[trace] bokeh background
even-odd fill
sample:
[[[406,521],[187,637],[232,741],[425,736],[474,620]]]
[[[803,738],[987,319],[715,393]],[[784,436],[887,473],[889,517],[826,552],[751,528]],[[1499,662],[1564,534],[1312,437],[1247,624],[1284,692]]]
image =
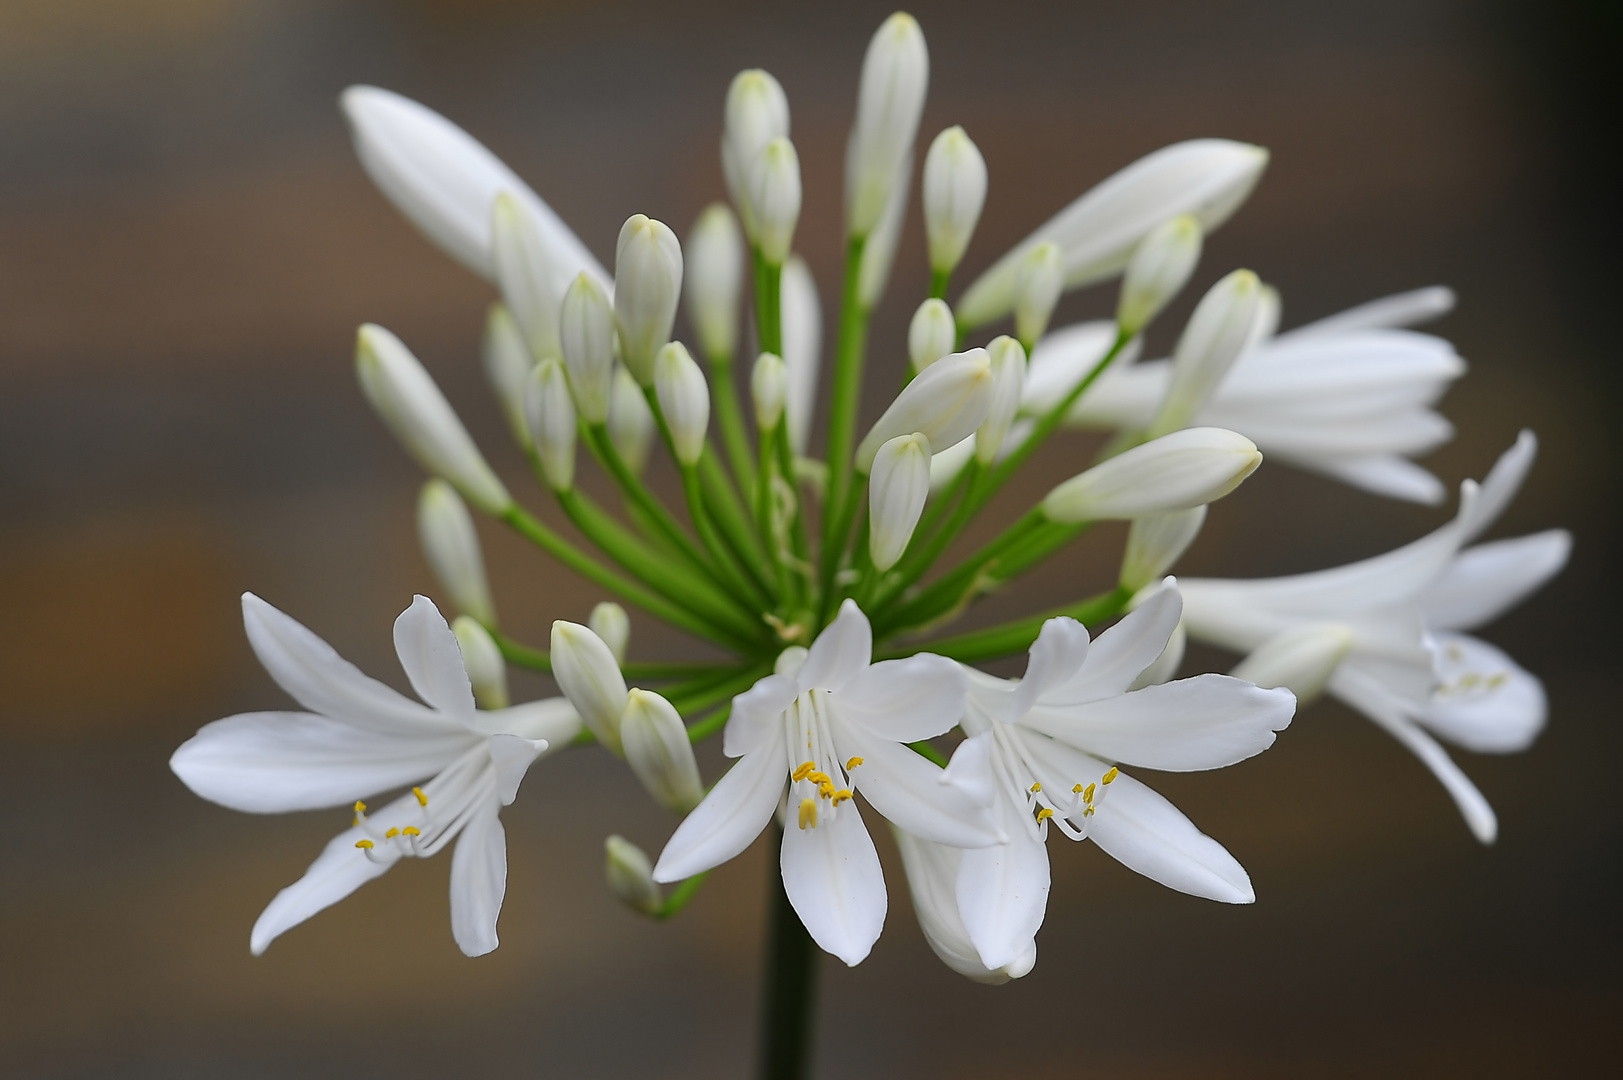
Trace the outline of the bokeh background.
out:
[[[520,170],[602,258],[632,211],[686,228],[722,187],[717,153],[722,95],[735,70],[764,65],[787,87],[808,192],[798,240],[830,301],[837,287],[840,162],[865,40],[889,9],[876,4],[438,2],[394,0],[5,0],[0,9],[0,1073],[17,1077],[742,1076],[751,1068],[769,858],[760,844],[718,873],[681,919],[652,926],[619,907],[602,884],[601,839],[615,830],[656,851],[670,828],[623,770],[594,750],[544,764],[507,815],[512,870],[497,954],[467,961],[448,934],[445,858],[402,867],[250,959],[246,937],[257,912],[348,821],[344,812],[249,818],[196,800],[165,767],[171,749],[209,719],[284,702],[240,634],[237,594],[250,588],[303,620],[367,670],[401,686],[388,624],[416,590],[433,591],[411,527],[419,476],[364,405],[350,372],[354,325],[384,322],[418,350],[505,475],[525,483],[477,369],[476,344],[490,290],[423,241],[372,188],[353,158],[334,96],[352,81],[390,86],[453,116]],[[887,934],[857,970],[824,958],[816,1068],[820,1076],[1592,1076],[1620,1069],[1623,1011],[1616,608],[1618,4],[1582,0],[1144,3],[917,4],[933,56],[923,136],[962,122],[989,159],[992,197],[965,268],[973,273],[1088,185],[1166,141],[1215,134],[1267,144],[1274,162],[1251,203],[1210,241],[1193,292],[1240,264],[1280,286],[1288,326],[1396,290],[1445,281],[1460,290],[1460,308],[1440,325],[1473,367],[1443,405],[1461,433],[1428,463],[1451,484],[1482,472],[1525,424],[1544,441],[1538,468],[1495,536],[1565,524],[1578,534],[1574,562],[1550,588],[1486,633],[1547,680],[1552,722],[1532,751],[1509,759],[1458,755],[1502,815],[1500,842],[1481,849],[1423,768],[1365,721],[1328,702],[1308,708],[1265,756],[1219,774],[1149,778],[1249,867],[1259,903],[1232,909],[1175,894],[1129,873],[1088,845],[1054,844],[1055,886],[1035,973],[1002,989],[972,985],[941,967],[922,942],[890,847]],[[1312,569],[1379,552],[1431,529],[1452,511],[1394,504],[1274,465],[1217,507],[1183,573],[1247,575]],[[540,643],[552,618],[583,619],[598,596],[512,536],[483,530],[507,627]],[[917,201],[873,340],[868,417],[901,371],[906,319],[927,281]],[[988,620],[1108,582],[1120,533],[1102,532],[975,615]],[[1013,513],[1072,468],[1084,444],[1066,443],[1001,506]],[[693,647],[639,619],[633,654],[677,655]],[[1108,287],[1067,298],[1058,322],[1110,310]],[[1159,327],[1151,347],[1169,347],[1188,300]],[[1222,671],[1232,658],[1197,652],[1190,663]]]

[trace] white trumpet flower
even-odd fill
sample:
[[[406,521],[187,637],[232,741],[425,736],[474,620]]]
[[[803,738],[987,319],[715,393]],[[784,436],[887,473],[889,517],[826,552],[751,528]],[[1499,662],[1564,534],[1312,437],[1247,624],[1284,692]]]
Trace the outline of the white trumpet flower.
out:
[[[908,185],[913,149],[929,79],[929,55],[920,26],[912,16],[900,11],[885,20],[870,40],[861,75],[856,118],[846,148],[846,205],[848,234],[854,237],[867,237],[878,224],[897,187]]]
[[[620,725],[620,733],[627,762],[650,795],[663,807],[677,815],[685,814],[698,804],[704,793],[693,749],[681,717],[667,699],[653,691],[631,689]]]
[[[497,948],[496,922],[506,887],[506,845],[498,811],[511,803],[530,764],[548,751],[564,748],[580,729],[580,720],[565,700],[551,699],[493,711],[477,710],[457,640],[433,604],[421,595],[394,623],[396,653],[423,705],[364,675],[308,629],[252,594],[243,595],[243,611],[249,641],[272,678],[308,711],[243,713],[207,725],[175,752],[169,765],[195,794],[233,809],[259,814],[354,805],[354,824],[332,840],[299,881],[282,890],[260,916],[251,933],[251,951],[259,956],[276,937],[386,872],[403,857],[429,857],[457,840],[451,866],[450,906],[453,936],[465,955],[481,955]],[[370,814],[360,799],[421,781],[419,785]]]
[[[449,596],[457,609],[488,625],[495,625],[497,618],[476,529],[465,504],[452,486],[441,479],[432,479],[425,484],[419,496],[417,520],[419,540],[434,577]]]
[[[781,862],[784,885],[793,907],[818,945],[853,966],[867,956],[883,925],[887,902],[878,856],[852,796],[859,791],[877,812],[914,835],[954,846],[986,845],[1001,839],[988,817],[985,801],[941,780],[942,771],[902,744],[937,736],[957,723],[964,707],[965,677],[957,664],[925,653],[902,660],[871,663],[872,639],[868,620],[849,599],[808,651],[797,650],[779,662],[782,669],[735,698],[724,736],[724,753],[738,760],[672,835],[654,868],[655,881],[675,882],[725,862],[744,850],[783,806],[785,818]]]
[[[587,626],[557,619],[553,624],[550,639],[552,672],[561,690],[598,741],[617,755],[622,754],[620,726],[628,702],[628,691],[617,660],[609,645]]]
[[[789,439],[793,452],[798,455],[806,454],[817,395],[822,343],[822,311],[816,284],[805,261],[796,255],[785,263],[781,279],[780,293],[783,353],[787,382],[785,405]]]
[[[1148,514],[1191,509],[1227,495],[1255,470],[1263,458],[1253,443],[1234,432],[1213,428],[1190,428],[1136,446],[1089,469],[1054,488],[1043,500],[1043,511],[1050,520],[1069,523],[1118,519],[1135,519]]]
[[[941,132],[932,142],[925,159],[922,188],[931,271],[938,274],[950,273],[960,261],[972,237],[983,208],[988,188],[987,167],[979,149],[959,125]]]

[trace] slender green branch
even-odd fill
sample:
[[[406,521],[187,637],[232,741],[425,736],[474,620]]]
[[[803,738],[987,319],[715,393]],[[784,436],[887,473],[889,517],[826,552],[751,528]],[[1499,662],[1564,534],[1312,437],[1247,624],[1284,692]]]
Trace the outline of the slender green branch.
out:
[[[690,742],[696,743],[708,738],[722,730],[730,716],[731,706],[730,702],[706,717],[694,723],[688,727],[687,731]]]
[[[762,257],[758,246],[751,249],[754,272],[757,326],[761,350],[782,357],[781,287],[782,266],[769,263]]]
[[[664,900],[659,908],[649,913],[652,918],[659,920],[668,919],[680,913],[691,901],[698,892],[707,878],[709,871],[703,871],[680,882]]]
[[[763,569],[765,563],[764,540],[756,534],[745,506],[740,500],[716,452],[707,442],[699,463],[705,502],[730,549],[763,592],[771,593],[770,577]]]
[[[667,541],[720,586],[725,588],[699,547],[664,506],[653,495],[625,463],[612,443],[605,424],[593,424],[588,427],[589,438],[596,444],[597,454],[622,492],[654,525]]]
[[[701,480],[696,466],[680,466],[681,477],[691,519],[699,534],[701,541],[734,595],[758,612],[771,606],[770,599],[748,574],[746,569],[735,563],[732,554],[713,522],[705,503]]]
[[[826,456],[829,472],[821,578],[823,590],[827,594],[845,547],[845,533],[838,530],[851,528],[850,515],[835,512],[849,503],[849,489],[853,486],[852,457],[860,396],[869,313],[860,303],[858,288],[866,237],[849,237],[834,369]]]
[[[952,270],[932,270],[929,297],[933,299],[945,299],[950,282]]]
[[[772,671],[772,661],[764,659],[756,664],[734,669],[734,673],[723,680],[713,682],[701,689],[694,689],[685,693],[672,692],[665,695],[672,705],[684,716],[702,711],[724,702],[754,685],[758,680]]]
[[[903,649],[881,650],[880,658],[904,657],[919,652],[933,653],[966,663],[975,663],[1018,653],[1029,649],[1047,620],[1063,616],[1075,619],[1090,628],[1119,614],[1131,598],[1131,592],[1120,587],[1090,598],[987,628],[936,640],[921,642]]]
[[[727,356],[709,357],[712,410],[715,414],[729,461],[741,487],[747,492],[754,489],[754,466],[749,454],[748,439],[733,371],[732,357]]]
[[[916,596],[893,607],[883,608],[874,616],[876,636],[884,637],[900,632],[903,628],[923,625],[965,604],[981,591],[982,580],[996,569],[997,560],[1045,524],[1047,520],[1040,507],[1035,507],[952,571],[925,588]]]

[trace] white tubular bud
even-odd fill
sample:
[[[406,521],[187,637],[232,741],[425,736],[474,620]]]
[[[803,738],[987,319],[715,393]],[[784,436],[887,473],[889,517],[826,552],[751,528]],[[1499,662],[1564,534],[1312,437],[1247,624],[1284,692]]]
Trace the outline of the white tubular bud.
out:
[[[754,240],[756,231],[747,193],[748,169],[766,145],[775,138],[788,137],[790,133],[789,105],[781,86],[773,76],[759,68],[741,71],[733,80],[727,93],[721,156],[724,175],[733,202],[741,214],[746,235]]]
[[[870,503],[870,554],[875,568],[882,572],[894,566],[905,551],[921,515],[930,489],[930,441],[918,432],[891,439],[882,445],[875,456],[869,485]]]
[[[576,412],[562,364],[556,358],[548,358],[534,368],[526,396],[526,411],[532,439],[541,464],[545,481],[551,490],[561,493],[572,491],[577,432]]]
[[[910,193],[910,184],[900,181],[892,187],[891,197],[879,219],[868,235],[863,249],[857,284],[857,301],[860,307],[870,311],[878,306],[888,282],[902,230]],[[901,177],[911,176],[911,154],[900,170]]]
[[[553,675],[570,703],[599,741],[617,755],[623,755],[620,733],[621,719],[627,704],[628,692],[617,662],[608,645],[586,626],[560,620],[554,622],[550,640]]]
[[[1000,336],[987,345],[993,376],[992,394],[987,418],[976,431],[975,454],[981,466],[990,465],[995,461],[1019,409],[1024,389],[1027,361],[1024,348],[1012,337]]]
[[[924,301],[916,311],[909,326],[908,343],[910,360],[915,373],[921,372],[936,361],[952,352],[956,341],[956,327],[950,307],[943,300],[932,298]]]
[[[922,31],[913,16],[898,11],[886,20],[871,38],[862,69],[856,118],[848,142],[846,160],[847,229],[851,236],[866,237],[878,222],[896,184],[908,182],[902,171],[904,161],[910,160],[925,99],[929,75],[929,58]]]
[[[1045,332],[1063,288],[1063,261],[1059,247],[1049,241],[1035,245],[1022,261],[1016,276],[1014,316],[1016,336],[1028,349],[1035,346]]]
[[[787,370],[784,361],[773,353],[763,353],[758,357],[751,374],[751,387],[757,425],[760,432],[769,432],[777,426],[784,414],[787,391]]]
[[[710,407],[709,389],[703,373],[682,343],[673,341],[661,348],[655,362],[654,373],[656,393],[670,436],[674,453],[679,463],[688,467],[696,465],[704,450]]]
[[[664,697],[651,691],[632,688],[621,723],[621,736],[627,762],[650,795],[662,806],[678,816],[684,815],[703,798],[704,793],[693,749],[680,715]]]
[[[1173,357],[1173,371],[1165,396],[1147,434],[1155,438],[1186,426],[1209,401],[1248,344],[1261,299],[1261,283],[1253,272],[1238,269],[1214,284],[1198,304],[1179,341]]]
[[[798,455],[805,453],[817,394],[822,336],[822,312],[815,281],[803,259],[793,256],[784,265],[781,281],[780,296],[782,319],[783,356],[788,384],[785,404],[787,428],[792,451]]]
[[[1164,576],[1197,536],[1205,520],[1207,509],[1204,504],[1189,509],[1153,514],[1134,519],[1130,528],[1118,583],[1129,592],[1136,593]]]
[[[481,358],[486,377],[502,409],[504,417],[520,447],[527,449],[530,445],[529,427],[524,412],[524,397],[534,360],[516,322],[506,307],[498,302],[490,306],[481,345]]]
[[[689,314],[703,352],[710,360],[731,360],[737,349],[740,298],[744,271],[744,254],[740,230],[732,211],[723,203],[713,203],[702,212],[691,231],[686,250],[685,295]]]
[[[1202,250],[1202,232],[1198,221],[1191,215],[1179,215],[1151,231],[1137,247],[1126,269],[1117,309],[1117,320],[1121,333],[1129,337],[1138,334],[1181,291],[1196,267]]]
[[[857,449],[855,460],[857,472],[868,474],[880,446],[899,435],[923,433],[933,451],[945,450],[969,436],[986,420],[990,407],[994,380],[987,350],[979,348],[941,358],[908,384],[872,428]]]
[[[653,878],[651,861],[641,849],[619,835],[611,835],[605,840],[606,863],[606,880],[612,892],[623,902],[635,910],[650,915],[659,911],[663,902],[660,888]]]
[[[959,125],[943,131],[933,140],[925,158],[922,183],[925,220],[931,269],[938,274],[950,273],[960,261],[974,232],[983,208],[988,188],[988,174],[985,162],[978,148]]]
[[[1134,519],[1150,514],[1193,508],[1227,495],[1257,467],[1263,457],[1252,442],[1237,433],[1217,428],[1194,428],[1182,430],[1133,448],[1086,471],[1055,487],[1041,504],[1048,519],[1063,523],[1118,519]]]
[[[1336,624],[1319,624],[1287,630],[1266,641],[1250,654],[1231,672],[1232,676],[1255,684],[1265,689],[1284,687],[1296,694],[1299,705],[1309,703],[1322,693],[1328,681],[1352,647],[1354,635],[1348,627]]]
[[[488,583],[476,529],[466,506],[453,487],[444,480],[432,479],[425,484],[419,497],[417,517],[419,540],[431,570],[458,610],[486,624],[495,625],[498,620]]]
[[[363,324],[358,333],[356,362],[358,379],[369,402],[406,449],[425,470],[450,482],[471,504],[489,513],[500,515],[512,504],[512,497],[488,465],[446,399],[421,363],[394,334],[376,324]]]
[[[748,165],[747,194],[756,229],[755,239],[765,263],[781,266],[788,257],[801,208],[802,191],[799,161],[794,145],[786,136],[769,141]]]
[[[577,276],[564,294],[560,315],[560,333],[562,352],[577,410],[589,425],[604,423],[607,418],[615,370],[613,354],[614,338],[614,311],[609,297],[595,280],[585,273]]]
[[[478,621],[467,615],[460,615],[450,624],[457,641],[477,705],[485,710],[504,709],[510,705],[507,683],[505,663],[498,647],[489,633]]]
[[[504,301],[513,314],[535,358],[560,355],[558,318],[560,301],[570,277],[568,272],[552,262],[545,240],[525,205],[512,192],[502,192],[493,204],[491,230],[495,271]]]
[[[605,601],[597,604],[589,616],[588,627],[608,645],[617,662],[624,665],[629,642],[630,630],[629,618],[623,606],[613,602]]]
[[[669,341],[681,293],[683,266],[681,247],[674,233],[663,223],[636,213],[623,224],[617,244],[614,304],[622,361],[641,387],[652,386],[654,356]]]
[[[655,421],[647,402],[636,382],[622,366],[615,369],[607,427],[611,443],[620,457],[633,474],[640,476],[646,465],[654,433]]]

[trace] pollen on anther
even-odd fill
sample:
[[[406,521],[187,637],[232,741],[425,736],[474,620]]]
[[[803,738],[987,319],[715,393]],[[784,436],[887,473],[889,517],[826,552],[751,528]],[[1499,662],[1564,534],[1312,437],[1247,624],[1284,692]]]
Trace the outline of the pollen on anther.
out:
[[[833,785],[831,781],[825,781],[819,784],[819,793],[822,798],[827,799],[832,799],[836,793]]]
[[[364,802],[360,801],[356,801],[354,805],[354,812],[358,815],[366,813],[367,808]]]
[[[1029,789],[1031,793],[1037,793],[1042,790],[1042,786],[1040,782],[1034,782]]]
[[[796,782],[806,779],[808,775],[816,769],[816,763],[813,761],[807,761],[798,766],[791,775],[791,779]]]
[[[848,801],[853,798],[853,794],[851,790],[847,789],[840,789],[833,794],[832,801],[832,805],[837,806],[844,801]]]
[[[427,796],[423,793],[420,787],[413,787],[412,792],[418,802],[420,807],[426,807],[428,800]]]
[[[1054,811],[1050,808],[1044,807],[1037,812],[1036,819],[1039,823],[1053,816]]]
[[[1096,787],[1094,784],[1090,783],[1082,794],[1083,802],[1091,804],[1094,798]]]
[[[408,826],[402,830],[402,835],[414,837],[421,835],[420,830],[413,826]]]
[[[846,770],[849,771],[860,765],[864,764],[865,759],[860,756],[853,756],[846,762]]]
[[[1103,785],[1109,785],[1116,779],[1119,774],[1118,768],[1112,767],[1102,778]]]
[[[390,828],[385,835],[386,840],[394,838],[401,834],[398,828]]]
[[[374,846],[374,842],[369,839],[362,839],[356,842],[355,846],[360,849],[371,850]]]
[[[821,787],[831,782],[831,778],[825,773],[818,771],[812,771],[804,778]]]
[[[1084,789],[1082,784],[1078,783],[1073,787],[1072,792],[1076,794],[1081,794]]]

